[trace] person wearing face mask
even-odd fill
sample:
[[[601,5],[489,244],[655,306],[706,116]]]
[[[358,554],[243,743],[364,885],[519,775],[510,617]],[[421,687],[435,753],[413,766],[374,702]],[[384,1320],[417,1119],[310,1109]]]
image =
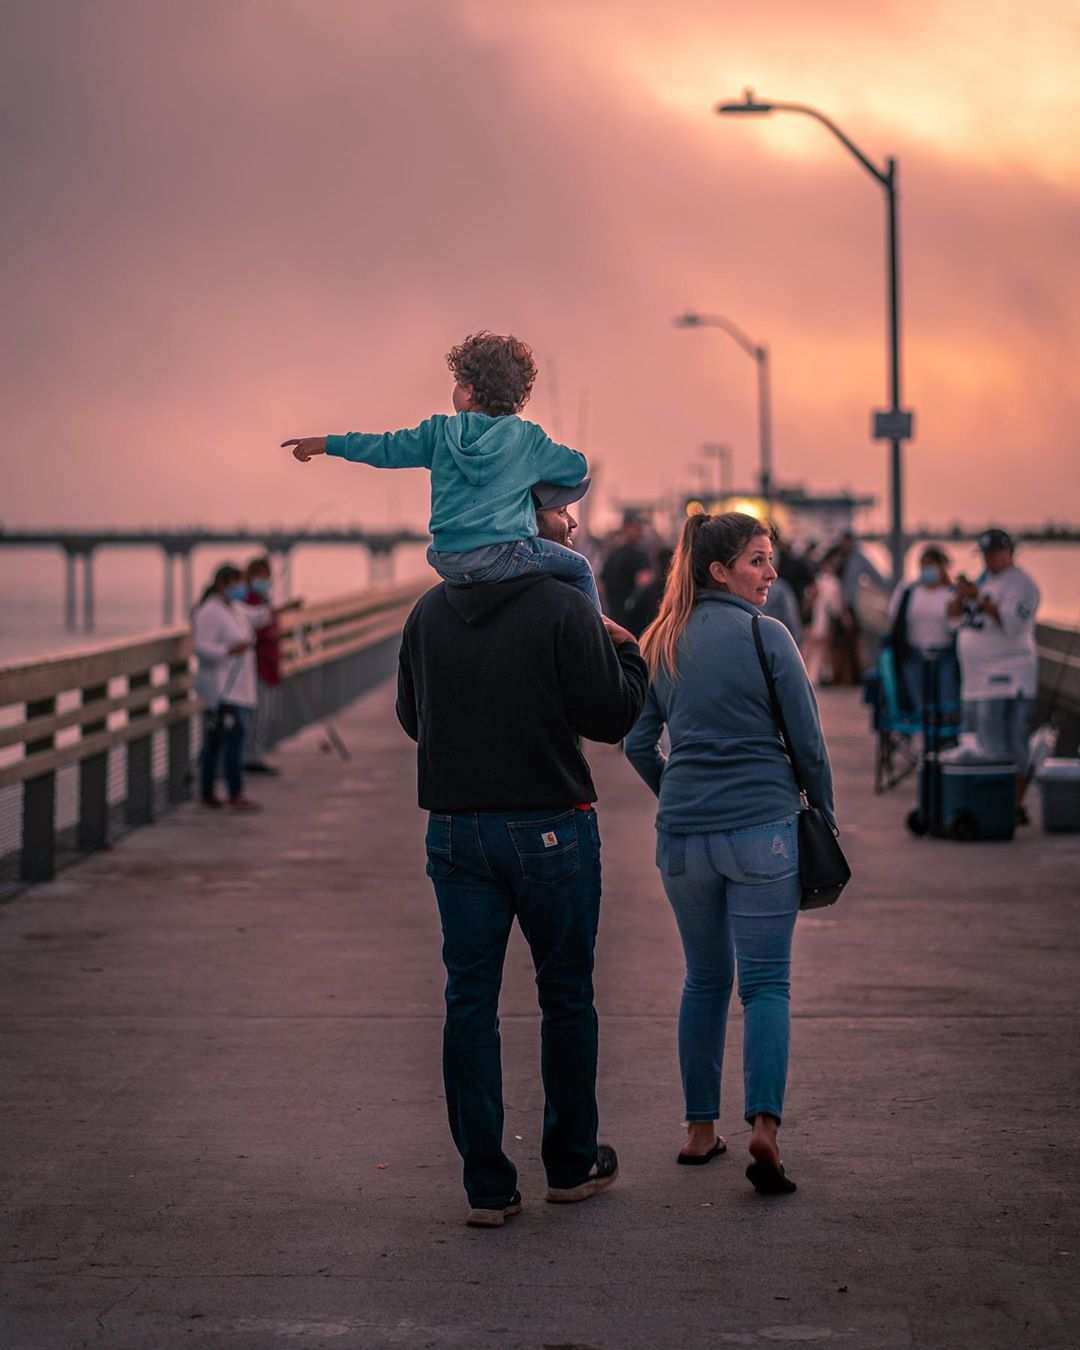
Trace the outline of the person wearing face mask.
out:
[[[955,635],[947,613],[954,594],[949,573],[950,558],[942,549],[929,545],[921,552],[919,574],[915,581],[897,589],[892,598],[889,614],[890,627],[886,643],[892,650],[899,678],[901,700],[906,711],[915,712],[922,707],[924,696],[924,674],[927,657],[936,657],[938,676],[937,702],[946,719],[955,720],[959,712],[959,668],[955,653]]]
[[[219,567],[192,614],[193,644],[198,663],[194,689],[203,706],[203,742],[200,765],[200,797],[206,807],[219,808],[226,804],[215,794],[219,769],[223,768],[229,807],[240,812],[260,809],[244,793],[243,752],[245,733],[258,699],[255,648],[255,629],[271,620],[270,606],[250,606],[244,602],[249,591],[242,571],[229,562]]]
[[[685,949],[686,973],[679,1020],[678,1043],[688,1136],[677,1162],[701,1166],[727,1150],[717,1130],[727,1015],[735,970],[744,1011],[744,1117],[750,1126],[748,1178],[759,1192],[784,1195],[796,1189],[781,1162],[778,1140],[787,1078],[790,1013],[790,951],[801,898],[797,822],[801,798],[791,763],[777,729],[760,660],[768,662],[798,768],[810,801],[836,829],[831,770],[814,693],[795,641],[781,621],[759,615],[776,575],[768,528],[746,513],[693,516],[686,522],[673,560],[659,614],[642,636],[641,649],[652,678],[644,709],[624,746],[629,762],[658,797],[657,862]],[[670,755],[664,756],[659,741],[665,724],[670,735]],[[759,661],[754,627],[763,647]]]
[[[302,600],[294,599],[281,606],[272,607],[272,571],[269,558],[264,555],[252,559],[245,570],[246,588],[244,600],[252,613],[261,616],[267,607],[271,606],[266,623],[255,623],[255,655],[257,674],[257,706],[246,740],[248,752],[244,766],[245,772],[277,775],[280,771],[266,761],[265,756],[269,749],[268,735],[272,727],[278,690],[281,684],[281,629],[277,620],[280,615],[301,605]]]

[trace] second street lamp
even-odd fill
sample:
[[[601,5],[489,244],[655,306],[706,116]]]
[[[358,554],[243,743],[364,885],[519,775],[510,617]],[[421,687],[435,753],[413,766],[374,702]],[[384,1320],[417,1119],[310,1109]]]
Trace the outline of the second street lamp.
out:
[[[730,320],[722,316],[688,311],[674,319],[675,326],[685,328],[714,327],[726,332],[757,364],[759,440],[759,485],[761,494],[767,503],[772,499],[771,401],[768,348],[752,341],[746,333]]]
[[[903,441],[911,438],[913,417],[910,411],[903,409],[901,399],[897,190],[898,167],[895,158],[888,158],[882,171],[825,115],[806,104],[756,100],[751,90],[746,90],[743,100],[717,104],[715,110],[718,115],[768,115],[775,111],[800,113],[814,118],[831,132],[885,190],[886,198],[888,279],[887,284],[889,376],[890,407],[887,411],[874,413],[874,438],[888,440],[890,444],[890,525],[889,542],[894,585],[902,579],[906,541],[903,524],[903,498],[902,451]]]
[[[721,497],[730,494],[732,489],[731,473],[733,453],[731,447],[724,444],[712,443],[705,443],[702,447],[703,455],[716,458],[717,463],[716,486],[716,494]]]

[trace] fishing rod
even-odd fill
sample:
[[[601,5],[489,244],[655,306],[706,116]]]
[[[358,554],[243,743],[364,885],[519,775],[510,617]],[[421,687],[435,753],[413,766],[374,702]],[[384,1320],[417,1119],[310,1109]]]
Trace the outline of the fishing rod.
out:
[[[327,744],[333,748],[343,762],[349,762],[352,758],[351,753],[337,730],[333,720],[328,717],[324,719],[317,716],[301,684],[301,676],[287,682],[292,687],[292,692],[300,706],[302,716],[307,724],[321,723]],[[296,629],[298,642],[304,654],[310,654],[312,647],[309,639],[310,627],[302,624]]]

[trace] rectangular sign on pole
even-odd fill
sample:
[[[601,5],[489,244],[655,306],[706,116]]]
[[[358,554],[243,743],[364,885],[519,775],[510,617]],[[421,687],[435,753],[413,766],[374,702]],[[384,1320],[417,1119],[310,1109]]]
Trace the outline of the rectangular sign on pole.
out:
[[[875,411],[873,415],[873,438],[885,440],[907,440],[913,437],[913,412],[909,410]]]

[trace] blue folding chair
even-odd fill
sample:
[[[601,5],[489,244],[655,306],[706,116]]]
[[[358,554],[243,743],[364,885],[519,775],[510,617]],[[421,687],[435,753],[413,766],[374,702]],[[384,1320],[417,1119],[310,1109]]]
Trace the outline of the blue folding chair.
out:
[[[873,728],[876,734],[876,746],[874,776],[874,791],[879,795],[893,788],[906,779],[918,766],[918,754],[912,739],[924,729],[921,710],[907,711],[902,706],[899,680],[894,653],[888,646],[880,650],[876,669],[872,672],[873,700]]]
[[[905,707],[901,692],[900,677],[893,650],[887,645],[880,650],[877,666],[872,673],[873,698],[868,687],[867,700],[873,708],[873,727],[877,737],[875,761],[875,792],[880,795],[901,783],[917,768],[919,757],[913,738],[925,734],[927,711],[922,704],[915,708]],[[924,692],[924,703],[930,704],[930,715],[934,720],[935,742],[940,747],[956,739],[960,730],[960,707],[958,703],[936,701],[936,694]],[[937,684],[936,658],[930,658],[924,665],[924,675],[931,685]]]

